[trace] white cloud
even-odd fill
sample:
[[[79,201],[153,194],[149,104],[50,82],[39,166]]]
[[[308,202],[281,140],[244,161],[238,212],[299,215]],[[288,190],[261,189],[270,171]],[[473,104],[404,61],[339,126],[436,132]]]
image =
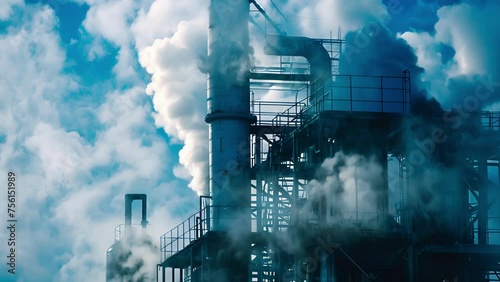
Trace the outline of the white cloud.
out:
[[[417,33],[407,32],[399,36],[404,39],[408,42],[408,43],[415,51],[415,53],[418,58],[417,65],[425,69],[425,71],[421,77],[423,84],[427,85],[427,89],[432,89],[432,93],[439,93],[439,95],[447,95],[446,81],[448,74],[446,70],[450,70],[456,67],[452,61],[445,66],[442,65],[442,57],[441,53],[437,52],[439,45],[431,35],[426,33]]]
[[[81,78],[65,74],[66,56],[57,31],[58,23],[53,11],[46,6],[27,6],[23,12],[20,25],[9,27],[9,33],[0,35],[0,64],[5,67],[0,69],[0,111],[3,121],[0,125],[0,136],[5,136],[0,143],[0,171],[5,172],[13,170],[18,174],[18,218],[22,222],[18,230],[18,281],[100,281],[104,279],[105,251],[113,241],[113,226],[123,222],[123,194],[133,192],[150,194],[150,222],[155,224],[150,233],[155,241],[176,221],[171,214],[176,211],[162,207],[164,202],[168,203],[166,195],[173,192],[177,183],[160,184],[165,181],[169,162],[169,151],[163,139],[159,137],[151,117],[152,110],[142,84],[123,90],[92,92],[86,86],[76,84]],[[65,101],[73,91],[84,97],[90,95],[101,96],[102,104],[90,110],[97,118],[92,123],[80,122],[82,110]],[[77,130],[89,130],[81,125],[95,126],[95,140],[86,140]],[[170,208],[176,204],[190,202],[178,195],[171,195]],[[73,118],[75,129],[67,130],[63,118]],[[0,280],[4,281],[8,279],[3,271],[0,275]],[[6,232],[1,232],[0,241],[5,241]],[[136,55],[129,49],[128,60]],[[2,247],[0,254],[4,258],[6,249]],[[2,212],[0,219],[4,221],[6,215]]]
[[[150,6],[146,6],[139,10],[137,17],[131,27],[133,33],[136,41],[136,45],[138,50],[153,44],[154,40],[173,36],[178,30],[178,25],[185,21],[191,21],[198,18],[200,22],[206,20],[206,11],[208,8],[208,2],[199,0],[187,1],[155,0]]]
[[[154,42],[151,46],[145,48],[140,51],[140,63],[152,75],[152,79],[147,89],[148,93],[153,96],[153,101],[156,112],[155,119],[157,125],[164,128],[170,136],[184,143],[184,147],[179,153],[179,160],[193,178],[190,183],[190,187],[199,193],[205,193],[207,188],[208,128],[203,120],[206,110],[206,76],[198,70],[198,58],[206,53],[205,49],[206,43],[206,16],[179,23],[174,35]],[[185,178],[185,173],[181,173],[177,168],[177,176]]]
[[[24,1],[20,0],[4,0],[2,4],[1,6],[0,4],[0,20],[5,20],[9,19],[13,11],[13,6],[18,5],[22,5]]]
[[[93,3],[89,3],[91,6],[88,12],[85,20],[83,24],[86,30],[92,34],[101,36],[118,46],[126,45],[131,42],[131,39],[129,29],[129,23],[133,18],[137,3],[140,3],[130,0],[114,0],[112,1],[101,1]]]
[[[476,74],[485,75],[488,71],[497,66],[495,58],[499,57],[495,55],[500,33],[497,27],[497,18],[500,11],[500,4],[494,1],[491,4],[481,8],[464,4],[446,7],[441,8],[437,13],[440,19],[436,26],[436,39],[441,42],[453,46],[456,52],[455,59],[458,65],[458,74]]]
[[[492,75],[497,81],[500,76],[500,69],[497,63],[500,58],[497,47],[500,42],[500,31],[497,27],[497,18],[500,11],[500,3],[496,1],[489,1],[482,5],[477,6],[466,4],[441,7],[437,12],[439,19],[435,26],[435,34],[408,32],[401,35],[417,52],[419,65],[425,68],[426,72],[423,77],[424,82],[428,82],[427,90],[443,104],[448,107],[463,96],[453,92],[450,86],[450,81],[467,80],[472,80],[471,77]],[[455,50],[455,54],[450,62],[442,62],[439,53],[441,44],[449,45]]]
[[[388,15],[387,7],[379,0],[345,1],[337,0],[323,0],[312,2],[308,2],[297,0],[289,0],[283,7],[283,11],[292,27],[292,33],[298,33],[309,37],[324,38],[329,38],[332,33],[335,39],[340,26],[343,34],[351,31],[355,31],[363,27],[367,22],[372,21],[374,17],[379,18],[386,19]]]

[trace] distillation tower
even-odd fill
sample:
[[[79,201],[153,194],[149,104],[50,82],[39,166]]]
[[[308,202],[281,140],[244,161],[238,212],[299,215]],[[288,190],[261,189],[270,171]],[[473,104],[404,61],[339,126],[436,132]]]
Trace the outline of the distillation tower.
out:
[[[343,46],[342,39],[316,39],[284,35],[256,1],[211,0],[210,9],[208,53],[209,61],[207,115],[205,119],[210,128],[209,145],[210,195],[200,198],[200,211],[161,237],[160,247],[161,257],[158,281],[305,282],[355,282],[374,281],[395,282],[462,281],[479,282],[500,281],[500,238],[497,234],[500,227],[497,199],[498,195],[500,114],[488,112],[476,112],[457,130],[439,111],[420,114],[414,108],[410,72],[402,70],[399,76],[366,76],[339,74],[339,59]],[[278,32],[266,36],[265,54],[280,59],[277,66],[251,67],[249,56],[249,19],[251,4],[264,16]],[[253,100],[256,91],[270,91],[270,87],[296,93],[294,102]]]

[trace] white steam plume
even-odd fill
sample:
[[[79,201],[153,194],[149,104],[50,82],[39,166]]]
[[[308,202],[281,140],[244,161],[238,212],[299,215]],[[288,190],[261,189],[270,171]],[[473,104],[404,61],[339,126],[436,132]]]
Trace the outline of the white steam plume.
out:
[[[310,37],[323,38],[328,38],[332,33],[336,38],[338,28],[342,26],[342,33],[359,30],[369,21],[374,18],[382,18],[386,19],[389,13],[387,8],[381,0],[367,0],[353,1],[331,0],[308,1],[296,0],[290,0],[281,5],[283,12],[287,18],[291,30],[291,34],[298,34]]]
[[[112,255],[108,257],[108,269],[113,273],[110,281],[133,281],[142,282],[153,281],[156,275],[155,273],[156,265],[159,259],[157,246],[156,248],[151,237],[141,230],[130,227],[130,228],[122,239],[113,245],[110,251]]]
[[[358,155],[346,155],[342,152],[337,152],[333,158],[328,158],[323,161],[318,173],[318,179],[311,180],[306,187],[308,202],[304,207],[304,211],[308,212],[322,208],[326,210],[326,223],[333,224],[366,224],[381,223],[384,218],[380,217],[379,211],[377,206],[378,190],[384,178],[384,168],[373,158],[368,158]]]
[[[498,29],[497,17],[500,12],[500,1],[486,1],[482,4],[470,1],[469,5],[465,3],[442,7],[437,11],[438,21],[434,27],[435,33],[419,32],[406,32],[401,35],[415,50],[418,57],[418,64],[425,69],[422,79],[428,91],[447,109],[457,104],[462,104],[465,96],[474,94],[477,87],[484,81],[491,81],[485,86],[490,90],[493,79],[493,86],[498,88],[498,83],[500,79],[499,54],[497,50],[500,43],[500,29]],[[498,91],[482,102],[489,105],[494,104],[491,110],[498,109]],[[447,54],[442,51],[443,46],[448,46],[453,50],[453,54]]]
[[[206,40],[207,26],[206,13],[194,20],[180,22],[173,36],[156,41],[150,46],[143,49],[139,55],[141,64],[152,75],[152,79],[147,88],[147,93],[153,96],[153,102],[156,113],[154,117],[157,126],[162,127],[174,142],[183,142],[184,146],[179,153],[179,161],[182,166],[174,168],[174,173],[177,177],[190,180],[189,186],[199,194],[206,194],[207,190],[208,161],[208,128],[204,121],[204,116],[206,112],[206,76],[199,69],[199,57],[206,55]]]

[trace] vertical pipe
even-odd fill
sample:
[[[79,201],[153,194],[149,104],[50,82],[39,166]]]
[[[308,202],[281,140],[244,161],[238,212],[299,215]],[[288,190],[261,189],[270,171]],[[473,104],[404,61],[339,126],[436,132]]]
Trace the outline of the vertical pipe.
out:
[[[125,197],[125,224],[126,228],[131,226],[132,210],[132,202],[135,200],[141,200],[142,206],[142,213],[141,224],[142,228],[146,228],[147,226],[147,195],[145,194],[126,194]]]
[[[414,247],[412,244],[409,248],[408,253],[408,281],[410,282],[414,282],[415,280],[415,275],[414,271],[415,259]]]
[[[255,135],[255,167],[254,167],[256,174],[256,184],[257,218],[257,232],[262,232],[262,213],[263,215],[262,207],[263,209],[262,202],[262,180],[261,157],[261,134],[260,132]]]
[[[132,213],[131,215],[132,207],[132,203],[133,199],[131,194],[126,194],[125,197],[125,224],[126,228],[130,226],[131,226],[131,221]]]
[[[383,78],[381,75],[380,80],[380,90],[381,106],[381,112],[384,112],[384,102],[383,85]]]
[[[352,93],[353,95],[352,90],[352,77],[353,76],[349,75],[349,82],[350,98],[350,110],[353,111],[353,100]]]
[[[272,229],[274,233],[279,231],[279,216],[278,218],[279,212],[279,205],[278,207],[279,199],[279,173],[278,169],[272,169],[274,170],[272,174],[273,192],[273,225]]]
[[[478,159],[478,171],[481,177],[481,181],[479,183],[480,187],[479,188],[479,199],[478,222],[478,244],[487,244],[488,242],[487,234],[488,208],[488,187],[487,182],[488,184],[487,165],[487,158],[482,155]]]
[[[293,191],[292,212],[292,217],[291,222],[292,226],[298,224],[297,219],[298,221],[298,215],[299,187],[298,172],[297,174],[299,162],[298,152],[299,150],[298,141],[299,139],[297,138],[296,133],[293,133],[293,164],[294,168],[293,175],[294,173],[293,184]]]
[[[205,196],[201,195],[199,199],[199,222],[200,238],[203,234],[203,222],[206,221],[207,229],[207,231],[210,231],[210,220],[209,215],[210,209],[209,211],[210,205],[211,204],[206,204],[205,209],[205,218],[203,218],[203,209],[204,211],[203,204],[203,199],[211,199],[211,197],[209,196]]]
[[[330,264],[330,278],[328,282],[336,282],[335,274],[336,276],[335,267],[335,251],[331,251],[333,252],[331,253],[329,259],[331,263]]]
[[[144,230],[147,226],[147,199],[146,201],[147,197],[144,193],[142,196],[141,194],[142,208],[142,216],[141,225]]]
[[[320,264],[320,271],[319,275],[320,277],[320,281],[323,281],[328,282],[328,276],[329,260],[324,250],[321,250],[320,253],[320,258],[321,258],[319,262]]]
[[[356,224],[360,223],[359,222],[359,215],[358,198],[358,189],[357,172],[357,165],[355,168],[355,174],[354,178],[355,182],[355,202],[356,220]]]

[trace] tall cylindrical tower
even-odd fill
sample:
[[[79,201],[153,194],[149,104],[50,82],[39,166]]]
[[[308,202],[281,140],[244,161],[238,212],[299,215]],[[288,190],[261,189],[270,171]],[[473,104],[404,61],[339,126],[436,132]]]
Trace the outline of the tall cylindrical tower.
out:
[[[250,151],[249,128],[254,118],[250,113],[249,64],[249,32],[248,28],[249,6],[249,0],[211,0],[209,13],[208,52],[208,96],[207,100],[208,112],[205,120],[209,124],[210,144],[209,166],[210,190],[214,205],[213,216],[213,231],[227,231],[238,222],[238,228],[250,229],[250,214],[242,214],[250,205]]]

